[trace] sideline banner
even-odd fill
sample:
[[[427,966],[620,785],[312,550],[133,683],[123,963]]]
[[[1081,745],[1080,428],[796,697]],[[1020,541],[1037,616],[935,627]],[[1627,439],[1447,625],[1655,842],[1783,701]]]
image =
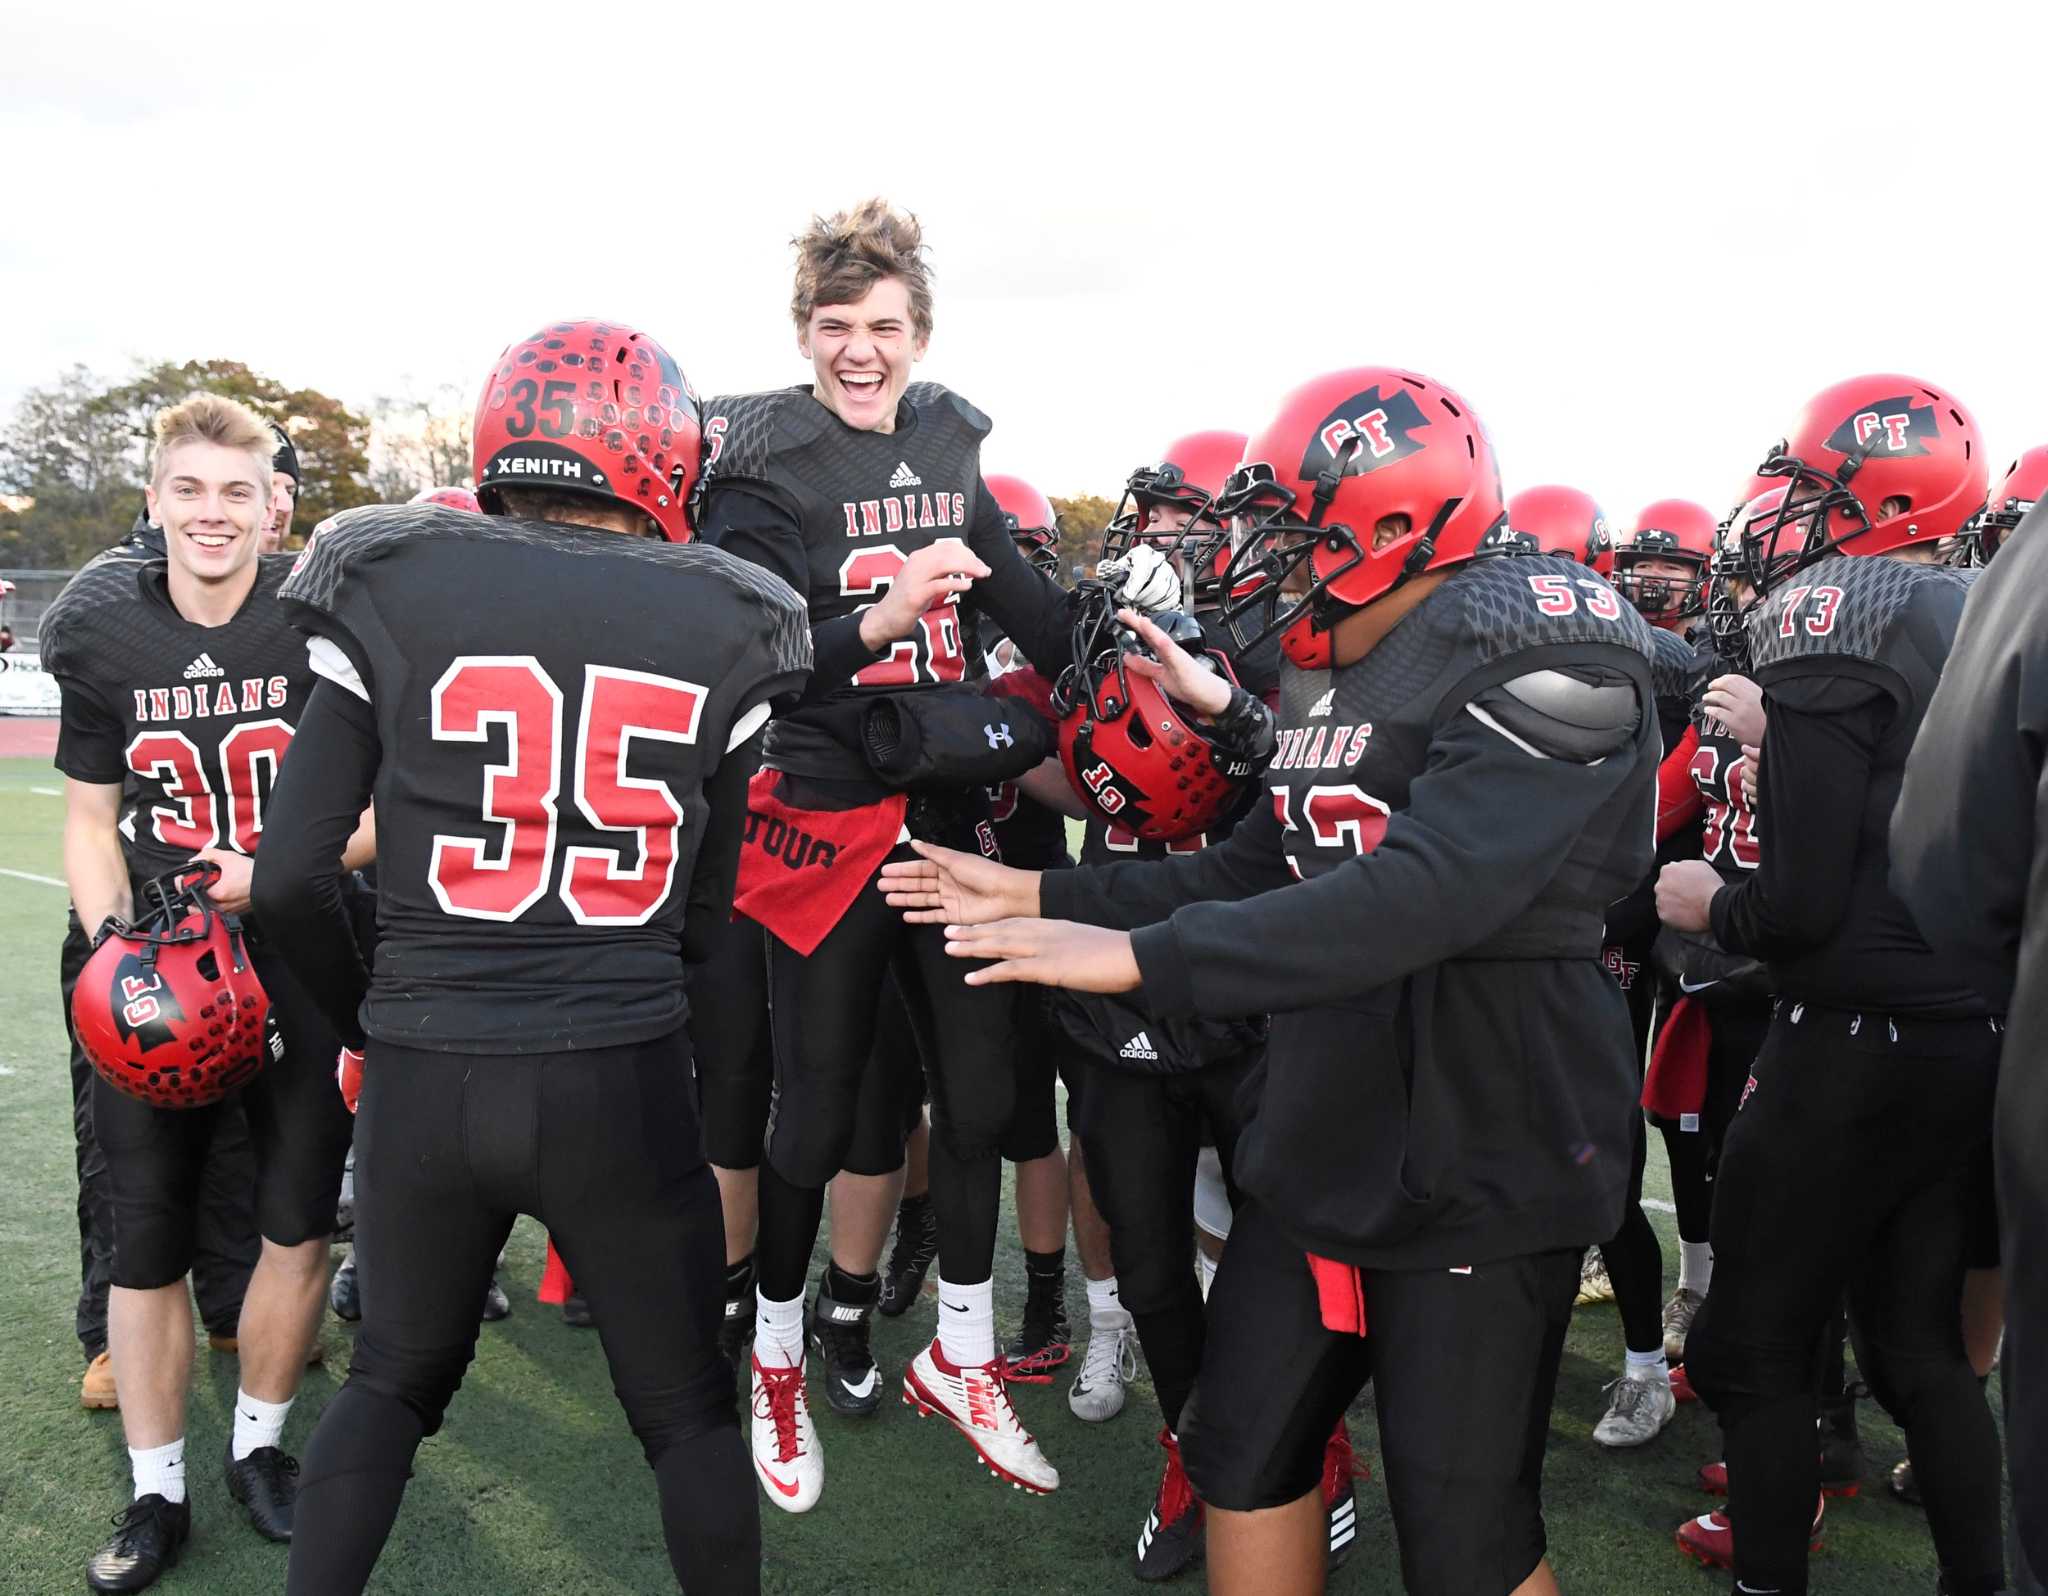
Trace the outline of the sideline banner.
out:
[[[56,679],[43,669],[38,655],[18,648],[0,654],[0,714],[54,716],[60,713],[60,692]]]

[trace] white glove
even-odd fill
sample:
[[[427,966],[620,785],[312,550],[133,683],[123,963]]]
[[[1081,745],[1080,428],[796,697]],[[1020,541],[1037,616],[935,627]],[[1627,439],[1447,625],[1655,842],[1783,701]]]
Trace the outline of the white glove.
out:
[[[1148,613],[1180,608],[1185,598],[1181,579],[1166,556],[1150,544],[1137,544],[1119,559],[1101,562],[1097,569],[1097,576],[1117,584],[1117,597],[1121,604]]]

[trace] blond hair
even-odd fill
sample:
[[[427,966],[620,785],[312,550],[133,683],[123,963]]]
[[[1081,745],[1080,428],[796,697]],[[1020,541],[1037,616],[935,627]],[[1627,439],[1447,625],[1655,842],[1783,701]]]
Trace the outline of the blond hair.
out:
[[[270,425],[244,403],[203,391],[157,413],[153,425],[154,443],[151,465],[151,486],[160,486],[170,451],[186,443],[200,442],[246,451],[258,462],[256,477],[266,502],[271,495],[271,466],[277,444]]]
[[[851,303],[862,299],[878,281],[892,277],[902,282],[909,293],[913,328],[919,340],[929,339],[932,328],[932,294],[921,228],[914,214],[897,211],[878,196],[830,217],[814,217],[809,227],[792,241],[798,260],[791,310],[798,332],[805,331],[815,306]]]

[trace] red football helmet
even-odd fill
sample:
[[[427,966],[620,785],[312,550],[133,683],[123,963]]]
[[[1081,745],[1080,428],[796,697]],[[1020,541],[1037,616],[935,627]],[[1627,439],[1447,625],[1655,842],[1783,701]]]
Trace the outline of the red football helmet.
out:
[[[1733,663],[1745,674],[1748,668],[1747,620],[1761,601],[1770,584],[1797,567],[1804,558],[1799,533],[1781,516],[1790,485],[1779,483],[1745,502],[1716,531],[1716,549],[1709,567],[1707,615],[1717,655]],[[1765,569],[1766,582],[1759,587],[1750,563],[1749,542],[1752,527],[1765,525],[1771,529],[1760,536],[1759,556]]]
[[[1337,622],[1425,571],[1448,568],[1472,560],[1504,517],[1502,494],[1491,443],[1479,419],[1454,392],[1424,376],[1394,368],[1361,367],[1317,377],[1286,397],[1276,418],[1246,444],[1245,463],[1229,482],[1216,510],[1233,521],[1237,550],[1224,579],[1233,594],[1252,581],[1259,586],[1224,611],[1233,631],[1249,647],[1278,631],[1284,652],[1300,667],[1321,668],[1331,664],[1330,632]],[[1406,527],[1376,530],[1397,515]]]
[[[1977,522],[1974,537],[1976,561],[1987,564],[2007,536],[2048,491],[2048,446],[2037,446],[2021,454],[2010,466],[2000,482],[1990,495],[1986,509]]]
[[[1673,498],[1653,502],[1639,513],[1632,531],[1615,541],[1613,586],[1646,618],[1659,625],[1699,616],[1706,607],[1706,577],[1716,549],[1718,525],[1712,512],[1692,501]],[[1636,570],[1637,563],[1648,559],[1687,565],[1695,574],[1689,582],[1645,575]]]
[[[468,488],[450,485],[422,489],[408,500],[408,504],[433,504],[474,513],[480,512],[481,508],[477,495]]]
[[[1257,772],[1251,763],[1215,746],[1195,719],[1167,696],[1154,680],[1126,670],[1127,654],[1145,651],[1138,638],[1116,620],[1116,600],[1105,584],[1084,583],[1074,633],[1074,657],[1055,684],[1050,702],[1060,721],[1060,758],[1073,791],[1103,820],[1143,840],[1169,842],[1202,834],[1230,809]],[[1207,647],[1200,624],[1187,615],[1164,612],[1149,617],[1188,652],[1204,658],[1234,685],[1236,679],[1224,654]]]
[[[1209,429],[1174,440],[1157,463],[1137,469],[1128,478],[1119,508],[1104,535],[1103,559],[1118,559],[1137,541],[1150,541],[1170,558],[1177,558],[1199,597],[1213,597],[1230,555],[1226,531],[1212,506],[1243,456],[1246,434]],[[1187,522],[1179,529],[1153,531],[1159,509],[1169,507],[1187,512]]]
[[[1608,576],[1612,574],[1614,543],[1609,523],[1597,501],[1578,489],[1560,485],[1541,485],[1521,490],[1506,502],[1508,532],[1525,551],[1540,552],[1574,560]]]
[[[209,862],[190,865],[146,883],[139,894],[148,907],[136,926],[114,920],[84,966],[72,995],[71,1014],[79,1046],[98,1073],[116,1089],[160,1108],[195,1108],[217,1102],[250,1080],[267,1062],[269,1000],[247,957],[238,927],[214,908],[205,890],[219,879],[219,866]]]
[[[652,338],[621,323],[589,319],[556,322],[504,349],[477,400],[473,437],[477,497],[485,513],[503,513],[497,490],[505,484],[524,484],[591,496],[642,510],[669,541],[686,542],[692,537],[687,504],[698,473],[701,425],[697,396],[673,358]]]
[[[1794,570],[1833,553],[1872,555],[1956,537],[1985,505],[1987,469],[1975,422],[1957,400],[1913,377],[1873,374],[1833,385],[1810,401],[1790,434],[1769,454],[1742,495],[1746,501],[1782,481],[1790,490],[1774,515],[1749,520],[1743,548],[1759,593],[1782,571],[1772,569],[1785,546],[1779,531],[1795,531],[1800,551]]]
[[[1056,514],[1048,499],[1034,486],[1018,476],[991,473],[982,479],[1001,511],[1006,525],[1026,561],[1053,581],[1059,577],[1059,537]]]

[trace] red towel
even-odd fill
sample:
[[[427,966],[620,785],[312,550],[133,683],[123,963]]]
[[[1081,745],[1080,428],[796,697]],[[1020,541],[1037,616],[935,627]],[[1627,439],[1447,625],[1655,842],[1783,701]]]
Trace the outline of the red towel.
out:
[[[1704,806],[1698,786],[1691,773],[1691,763],[1698,746],[1697,727],[1689,725],[1680,743],[1660,761],[1657,780],[1658,795],[1657,804],[1656,841],[1660,844],[1700,815]]]
[[[1356,1266],[1342,1263],[1310,1253],[1305,1256],[1318,1293],[1320,1316],[1325,1328],[1337,1333],[1364,1336],[1367,1332],[1366,1310],[1361,1271]]]
[[[1693,996],[1681,996],[1656,1039],[1641,1098],[1641,1106],[1660,1117],[1674,1120],[1701,1112],[1706,1097],[1711,1029],[1705,1004]]]
[[[550,1235],[547,1241],[544,1271],[537,1292],[537,1301],[558,1306],[564,1303],[573,1292],[573,1282],[568,1270],[555,1248]]]
[[[761,924],[801,955],[809,956],[870,881],[901,835],[908,797],[898,792],[870,805],[838,811],[802,810],[787,805],[776,795],[781,773],[765,768],[756,773],[749,785],[749,812],[740,853],[734,909]]]

